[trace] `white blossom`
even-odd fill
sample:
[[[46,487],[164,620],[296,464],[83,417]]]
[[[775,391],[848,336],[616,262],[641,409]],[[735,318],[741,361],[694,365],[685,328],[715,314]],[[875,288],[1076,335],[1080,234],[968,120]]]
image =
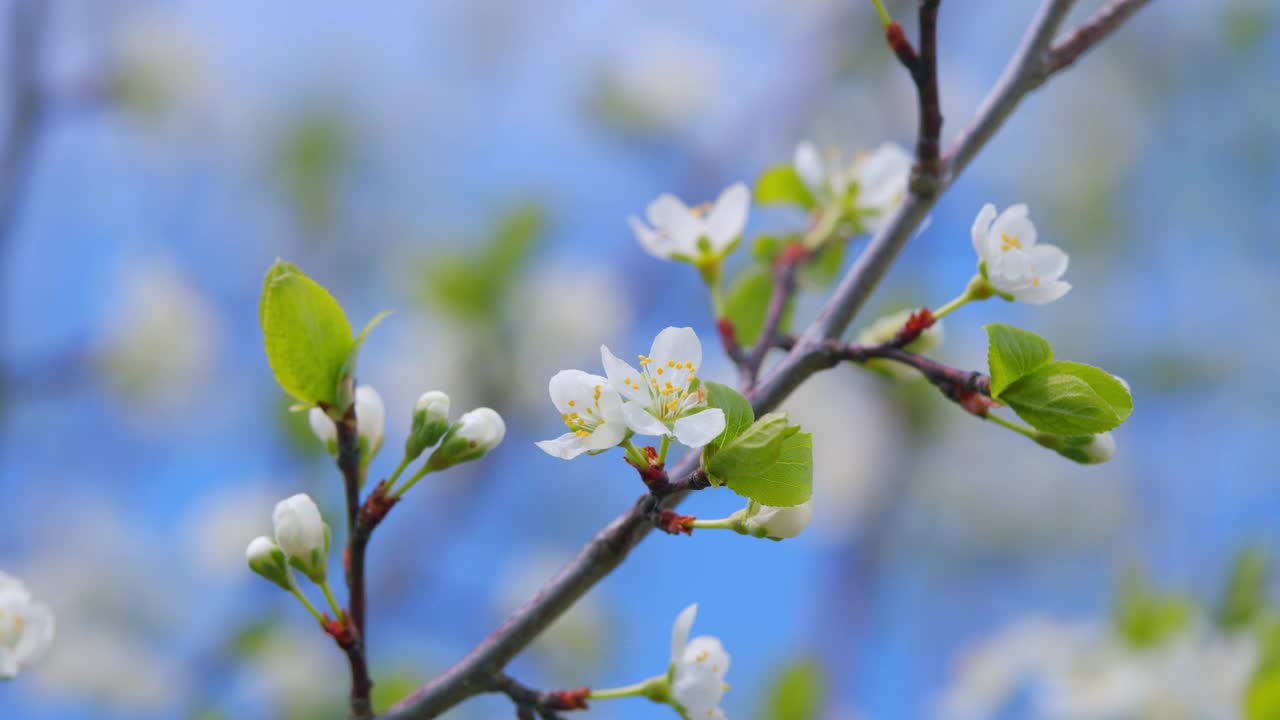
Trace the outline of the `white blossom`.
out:
[[[439,391],[429,391],[422,394],[415,403],[414,414],[423,413],[426,422],[430,422],[448,418],[450,409],[450,399],[448,395]]]
[[[297,567],[316,583],[323,583],[326,577],[329,534],[318,507],[308,495],[300,493],[278,502],[273,513],[273,523],[275,539],[279,546],[290,558]]]
[[[284,552],[272,537],[260,536],[250,542],[246,550],[246,561],[250,568],[257,574],[287,590],[293,588],[293,583],[286,557]]]
[[[0,571],[0,679],[11,679],[24,667],[38,660],[48,649],[54,637],[55,623],[53,612],[45,605],[33,602],[30,593],[24,584],[16,578]]]
[[[1037,244],[1037,230],[1028,215],[1028,208],[1024,203],[1011,206],[998,215],[994,205],[987,203],[978,213],[971,230],[973,245],[989,283],[997,291],[1029,304],[1045,304],[1062,297],[1070,290],[1071,285],[1060,279],[1068,268],[1068,255],[1056,246]]]
[[[874,231],[904,198],[908,187],[912,162],[911,155],[897,143],[885,142],[871,152],[861,154],[852,162],[847,162],[837,149],[829,149],[824,156],[813,143],[806,141],[797,146],[793,162],[796,172],[820,204],[845,203],[851,186],[857,187],[855,212],[867,228]]]
[[[745,527],[750,534],[758,534],[775,539],[783,539],[796,537],[807,528],[813,517],[812,500],[799,505],[790,507],[757,506],[754,512],[747,515],[744,520]]]
[[[461,424],[457,431],[457,436],[467,440],[474,450],[488,451],[498,445],[505,436],[505,424],[498,412],[486,407],[481,407],[464,414],[460,420]]]
[[[725,714],[719,706],[722,698],[728,687],[724,680],[730,665],[730,657],[724,649],[720,640],[713,636],[700,636],[689,640],[689,634],[697,612],[697,604],[692,604],[681,612],[673,625],[671,653],[671,695],[689,720],[725,720]]]
[[[549,454],[562,459],[571,459],[584,452],[604,450],[615,446],[623,440],[628,427],[622,415],[622,400],[606,378],[577,370],[564,370],[552,377],[549,384],[550,396],[569,431],[555,439],[538,442],[537,446]]]
[[[696,333],[690,328],[667,327],[654,339],[649,356],[639,355],[640,371],[613,355],[606,346],[601,346],[602,360],[610,385],[626,399],[622,407],[622,414],[631,430],[640,435],[659,436],[673,436],[689,448],[703,447],[723,432],[725,425],[724,412],[718,408],[706,408],[707,391],[695,375],[702,362],[702,348]]]
[[[690,208],[672,194],[665,193],[649,204],[646,215],[651,227],[633,216],[628,222],[643,248],[656,258],[694,260],[707,256],[722,257],[740,237],[746,225],[750,201],[750,193],[745,183],[737,182],[723,191],[714,204]]]

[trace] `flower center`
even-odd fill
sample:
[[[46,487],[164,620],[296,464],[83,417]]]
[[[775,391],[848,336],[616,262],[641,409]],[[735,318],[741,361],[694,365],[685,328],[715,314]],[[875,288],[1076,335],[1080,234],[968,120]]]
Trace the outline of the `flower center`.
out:
[[[571,410],[562,414],[562,418],[568,428],[579,437],[585,437],[590,436],[598,426],[605,423],[600,405],[602,390],[602,385],[594,385],[593,394],[590,404],[582,405],[576,400],[569,400],[567,404]]]
[[[1004,253],[1011,249],[1016,248],[1020,250],[1023,249],[1019,238],[1017,235],[1011,236],[1005,233],[1001,233],[1002,242],[1001,249]]]
[[[650,399],[649,409],[655,416],[664,421],[673,420],[688,411],[705,403],[707,390],[698,382],[695,387],[696,369],[691,362],[678,362],[672,359],[660,364],[648,356],[640,355],[641,375],[640,379],[624,378],[623,383],[634,390],[645,389]]]
[[[691,214],[700,219],[705,217],[713,207],[711,202],[705,202],[701,204],[690,208]]]

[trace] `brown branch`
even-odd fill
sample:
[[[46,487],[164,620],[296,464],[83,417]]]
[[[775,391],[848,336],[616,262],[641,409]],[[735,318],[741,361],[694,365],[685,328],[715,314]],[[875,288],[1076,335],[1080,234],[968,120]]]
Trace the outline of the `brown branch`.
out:
[[[544,692],[535,690],[520,683],[504,673],[500,673],[494,678],[490,692],[500,692],[506,695],[519,709],[536,714],[544,720],[562,720],[561,711],[587,709],[586,699],[589,692],[589,688]]]
[[[793,299],[797,290],[797,275],[799,266],[813,257],[813,253],[807,251],[803,245],[797,243],[787,247],[774,263],[774,282],[764,321],[759,336],[753,349],[740,365],[740,387],[745,392],[753,388],[757,381],[759,371],[768,352],[773,346],[787,306]]]
[[[1048,72],[1053,73],[1068,67],[1087,51],[1109,35],[1150,0],[1109,0],[1092,16],[1068,35],[1055,42],[1049,52]]]
[[[919,111],[919,123],[916,146],[916,171],[912,180],[913,192],[926,195],[937,193],[940,188],[938,180],[942,173],[940,157],[940,137],[943,120],[941,113],[937,63],[937,19],[940,0],[921,0],[919,8],[920,38],[920,60],[912,76],[917,88]]]
[[[370,698],[372,683],[368,668],[365,638],[365,555],[371,527],[363,527],[360,522],[361,510],[359,495],[361,480],[361,453],[354,402],[341,421],[336,423],[338,446],[337,464],[343,477],[347,515],[347,545],[344,554],[344,569],[349,593],[347,610],[352,637],[351,643],[338,643],[347,654],[351,677],[350,711],[352,718],[365,718],[373,716]]]
[[[942,173],[935,193],[920,192],[919,183],[876,234],[866,250],[847,273],[815,321],[792,346],[787,356],[748,394],[757,415],[772,410],[808,377],[832,364],[825,344],[844,332],[940,194],[1004,122],[1020,101],[1047,78],[1047,50],[1072,0],[1045,0],[1028,30],[1020,48],[974,118],[941,163]],[[383,715],[384,720],[423,720],[436,717],[473,695],[487,691],[506,664],[599,581],[617,567],[653,527],[650,518],[654,508],[673,508],[682,501],[699,462],[699,454],[691,451],[669,474],[682,480],[673,484],[674,492],[659,499],[647,493],[599,533],[552,580],[458,662]]]

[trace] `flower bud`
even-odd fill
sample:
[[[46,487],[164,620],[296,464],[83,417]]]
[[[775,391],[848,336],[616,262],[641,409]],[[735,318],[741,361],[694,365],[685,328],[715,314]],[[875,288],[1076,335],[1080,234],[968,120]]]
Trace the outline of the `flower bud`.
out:
[[[777,540],[796,537],[808,526],[813,517],[812,500],[793,507],[758,506],[757,510],[743,520],[743,526],[748,534],[758,537],[766,537]]]
[[[261,536],[254,539],[249,545],[246,551],[246,557],[249,567],[256,573],[286,590],[292,590],[294,582],[285,553],[271,537]]]
[[[464,414],[459,421],[452,426],[428,461],[429,466],[436,471],[459,463],[477,459],[499,444],[505,435],[505,423],[497,412],[489,408],[481,407]]]
[[[330,455],[337,455],[337,432],[336,425],[323,409],[316,407],[312,407],[309,412],[308,420],[312,431],[322,443]]]
[[[447,394],[437,391],[430,391],[422,394],[416,402],[411,429],[405,445],[405,457],[409,460],[415,459],[427,448],[437,443],[449,428],[449,420],[450,400]]]
[[[276,542],[289,559],[289,563],[316,583],[324,583],[327,572],[327,558],[329,543],[329,531],[314,501],[307,494],[298,494],[277,503],[273,513],[273,523]]]
[[[1100,464],[1109,461],[1115,455],[1116,447],[1114,438],[1109,431],[1100,434],[1081,436],[1060,436],[1047,433],[1042,433],[1036,437],[1036,442],[1075,462],[1083,464]]]
[[[362,462],[366,464],[378,453],[384,441],[385,411],[382,399],[377,391],[370,385],[361,385],[355,391],[355,407]]]

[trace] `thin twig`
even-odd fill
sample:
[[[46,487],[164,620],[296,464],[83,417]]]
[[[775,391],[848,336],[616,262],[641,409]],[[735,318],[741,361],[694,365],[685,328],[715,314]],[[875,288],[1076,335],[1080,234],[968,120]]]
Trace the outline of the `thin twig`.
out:
[[[797,276],[799,265],[808,260],[811,254],[804,251],[803,246],[795,245],[783,252],[776,262],[774,269],[774,282],[765,317],[759,336],[751,352],[740,365],[740,386],[743,391],[748,391],[756,384],[759,371],[770,348],[774,346],[774,341],[788,305],[792,302],[797,289]]]
[[[1068,67],[1087,51],[1120,26],[1150,0],[1110,0],[1092,16],[1067,36],[1056,41],[1050,50],[1048,64],[1048,72],[1053,73]]]
[[[543,720],[563,720],[560,711],[586,709],[586,697],[589,691],[587,688],[565,691],[544,692],[535,690],[520,683],[504,673],[498,673],[493,682],[489,692],[500,692],[508,696],[517,707],[535,713]]]
[[[831,359],[824,347],[827,340],[840,337],[882,278],[895,257],[929,211],[937,197],[1004,122],[1023,97],[1044,82],[1048,73],[1047,50],[1071,4],[1071,0],[1045,0],[1026,34],[1021,47],[978,112],[941,163],[946,170],[939,179],[937,193],[927,195],[913,190],[883,226],[845,276],[825,307],[784,358],[749,394],[757,414],[772,410],[808,377],[830,365]],[[572,560],[533,597],[456,664],[420,688],[384,715],[385,720],[423,720],[436,717],[473,695],[487,691],[506,664],[599,581],[617,567],[653,527],[648,519],[654,506],[673,508],[688,494],[681,489],[659,500],[647,493],[599,533]],[[673,478],[690,478],[698,466],[699,454],[691,451],[669,472]]]
[[[370,697],[372,684],[368,669],[365,638],[365,553],[369,536],[368,531],[360,525],[360,510],[361,454],[354,402],[342,420],[336,423],[338,446],[337,464],[343,476],[347,516],[347,546],[344,555],[344,569],[349,593],[347,610],[352,632],[352,641],[342,646],[348,657],[351,677],[350,710],[352,718],[366,718],[372,716]]]

